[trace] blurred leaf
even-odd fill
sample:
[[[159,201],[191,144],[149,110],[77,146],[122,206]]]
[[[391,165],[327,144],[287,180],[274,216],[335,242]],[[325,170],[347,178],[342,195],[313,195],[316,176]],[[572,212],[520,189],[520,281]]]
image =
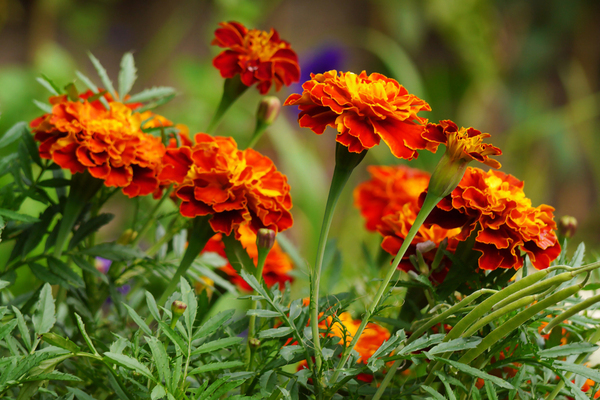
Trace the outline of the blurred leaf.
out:
[[[99,89],[98,88],[92,81],[79,71],[76,71],[76,75],[92,92],[97,94],[99,93]],[[99,99],[104,106],[106,110],[110,110],[110,107],[105,97],[100,97]]]
[[[124,306],[127,310],[129,315],[140,328],[141,330],[149,336],[152,336],[153,333],[145,322],[134,309],[133,309],[128,305],[124,303],[123,304]]]
[[[106,352],[104,355],[104,359],[108,360],[113,363],[121,366],[128,369],[133,370],[153,381],[156,382],[155,378],[152,375],[146,366],[142,364],[137,360],[131,357],[121,354],[114,353],[110,352]]]
[[[141,250],[114,243],[103,243],[81,251],[80,254],[102,257],[114,261],[126,261],[145,257],[145,254]]]
[[[50,114],[52,113],[52,107],[49,105],[45,103],[39,101],[35,99],[33,99],[32,102],[41,110],[45,113]]]
[[[67,389],[70,393],[74,395],[80,400],[96,400],[95,398],[86,393],[79,389],[70,387],[67,387]]]
[[[126,52],[122,58],[120,66],[120,70],[118,78],[119,94],[122,101],[130,91],[137,77],[137,71],[135,65],[134,58],[131,52]]]
[[[246,313],[247,316],[255,315],[262,318],[273,318],[280,317],[280,313],[275,311],[263,309],[249,309]]]
[[[228,361],[224,362],[220,362],[207,364],[196,368],[190,371],[187,375],[193,375],[208,372],[216,371],[224,369],[230,369],[240,367],[244,365],[244,362],[238,361]]]
[[[50,344],[67,350],[72,353],[76,353],[80,351],[80,347],[78,346],[70,340],[62,337],[52,332],[48,332],[41,335],[42,340]]]
[[[59,95],[60,91],[58,88],[49,78],[42,74],[42,76],[36,78],[37,81],[48,90],[51,94],[55,96]]]
[[[103,84],[105,89],[107,89],[112,96],[115,100],[119,99],[111,81],[106,71],[99,61],[92,53],[87,53],[94,66]]]
[[[593,369],[587,367],[583,365],[575,364],[569,362],[559,361],[554,361],[553,365],[558,369],[574,373],[595,381],[596,382],[600,382],[600,371]]]
[[[82,270],[89,272],[95,276],[100,278],[103,281],[108,284],[108,279],[105,274],[104,274],[97,269],[89,262],[83,257],[76,255],[72,255],[72,259],[77,266]]]
[[[11,333],[13,329],[17,326],[18,322],[17,319],[13,319],[7,323],[4,323],[0,329],[0,340],[4,339],[4,337]]]
[[[425,385],[421,385],[420,387],[428,393],[431,394],[433,399],[440,400],[448,400],[443,396],[437,391],[429,386]]]
[[[63,178],[51,178],[38,182],[37,185],[43,187],[50,187],[52,188],[69,186],[71,183],[71,181]]]
[[[74,313],[77,323],[79,330],[81,333],[86,343],[89,348],[94,354],[98,355],[98,353],[94,346],[92,341],[87,332],[85,328],[85,325],[81,317],[76,313]]]
[[[47,257],[48,265],[51,272],[60,277],[66,281],[70,284],[76,287],[83,287],[85,284],[82,278],[65,263],[57,258],[51,257]]]
[[[27,122],[19,122],[12,126],[0,139],[0,148],[5,147],[17,140],[22,136],[24,130],[27,130]]]
[[[485,381],[489,381],[495,384],[500,387],[507,389],[513,389],[514,387],[509,383],[502,379],[488,374],[478,369],[472,367],[466,364],[455,361],[437,357],[431,355],[430,359],[442,362],[451,366],[469,375],[479,378],[483,379]]]
[[[125,103],[145,102],[151,100],[168,96],[174,95],[176,92],[174,88],[168,87],[151,87],[153,88],[143,90],[143,91],[131,96],[130,98],[125,101]]]
[[[79,102],[80,100],[79,93],[74,83],[69,83],[64,88],[67,94],[69,100],[73,102]]]
[[[169,102],[175,97],[175,93],[174,95],[167,96],[153,102],[148,103],[138,109],[136,109],[136,112],[142,112],[156,108]]]
[[[12,305],[12,309],[15,315],[18,322],[18,326],[21,337],[28,351],[30,351],[32,346],[31,337],[28,330],[27,325],[22,314],[18,308]]]
[[[39,264],[31,262],[29,262],[28,265],[35,277],[43,282],[48,283],[52,285],[60,285],[66,288],[70,285],[63,279],[50,271],[46,268]]]
[[[48,207],[40,216],[38,221],[31,227],[30,232],[26,241],[23,247],[22,254],[21,252],[23,258],[28,254],[40,244],[50,225],[56,213],[56,207]]]
[[[218,339],[204,344],[195,349],[191,354],[193,355],[191,356],[208,353],[222,349],[228,347],[241,343],[243,339],[242,337],[230,337],[228,338]]]
[[[258,337],[263,338],[274,338],[287,336],[293,332],[293,329],[290,327],[283,327],[279,328],[276,328],[268,329],[261,331],[258,333]]]
[[[193,337],[193,341],[198,339],[209,335],[221,327],[228,320],[235,314],[235,310],[228,310],[220,312],[212,317],[201,326],[196,332]]]
[[[152,336],[146,338],[148,344],[152,353],[153,359],[159,374],[160,381],[165,381],[170,387],[169,383],[171,382],[171,374],[168,356],[163,345],[159,340]]]
[[[27,147],[23,141],[20,141],[18,147],[18,152],[21,169],[26,177],[30,182],[34,182],[32,168],[29,153]]]
[[[68,250],[72,249],[81,241],[91,234],[110,222],[114,218],[114,214],[105,213],[95,216],[79,226],[79,227],[74,233],[68,245]]]
[[[149,311],[156,321],[160,321],[161,320],[158,308],[154,297],[150,292],[146,291],[145,293],[146,297],[146,301]]]
[[[49,332],[56,322],[55,313],[55,305],[51,287],[49,283],[45,283],[40,293],[39,300],[37,304],[37,309],[32,318],[33,324],[37,335],[43,334]]]

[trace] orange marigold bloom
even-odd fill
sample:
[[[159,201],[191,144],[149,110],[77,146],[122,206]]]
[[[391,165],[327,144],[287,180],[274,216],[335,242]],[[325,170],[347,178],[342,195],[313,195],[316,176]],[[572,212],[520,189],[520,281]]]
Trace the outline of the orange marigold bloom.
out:
[[[395,213],[408,203],[418,206],[419,195],[427,188],[430,177],[430,173],[402,165],[396,166],[368,166],[367,171],[371,174],[371,179],[358,185],[354,191],[355,205],[359,208],[362,215],[366,220],[366,228],[371,231],[375,231],[382,221],[383,217]]]
[[[269,288],[278,282],[281,288],[287,282],[293,282],[293,277],[288,273],[294,268],[290,258],[281,248],[276,241],[266,258],[263,273],[263,279]],[[238,238],[256,266],[258,258],[258,250],[256,244],[256,234],[246,224],[239,227],[240,238]],[[202,252],[214,252],[226,259],[225,246],[222,240],[222,234],[215,234],[209,241]],[[229,276],[232,282],[240,288],[247,291],[253,290],[247,283],[235,270],[228,262],[227,264],[219,268]]]
[[[377,73],[368,74],[364,71],[359,75],[350,72],[344,73],[333,70],[320,74],[311,74],[311,79],[303,84],[303,93],[291,95],[283,105],[298,105],[301,111],[298,118],[301,127],[307,127],[317,134],[322,134],[328,125],[338,130],[338,134],[336,140],[347,147],[350,152],[359,153],[375,146],[382,140],[390,147],[391,151],[396,157],[410,160],[418,156],[417,150],[422,149],[434,150],[437,145],[425,139],[421,136],[426,119],[416,115],[420,110],[431,111],[430,107],[426,102],[411,94],[396,81]]]
[[[452,120],[443,120],[438,124],[428,123],[425,128],[422,135],[425,139],[435,144],[435,151],[440,144],[445,144],[447,148],[447,152],[452,160],[463,160],[467,162],[475,160],[485,164],[493,168],[500,168],[501,164],[496,160],[489,157],[503,154],[501,150],[491,144],[483,143],[483,139],[490,137],[490,133],[485,133],[473,128],[459,128]]]
[[[238,226],[248,223],[254,232],[261,228],[267,228],[279,232],[291,227],[293,221],[289,210],[292,206],[287,178],[278,171],[271,160],[252,149],[238,150],[236,142],[232,138],[214,137],[199,132],[195,137],[196,144],[192,146],[183,146],[179,148],[168,148],[163,162],[164,167],[160,175],[161,180],[177,183],[176,196],[182,200],[180,211],[183,216],[190,217],[212,215],[210,223],[213,230],[228,235],[235,229],[239,240]]]
[[[80,95],[81,101],[69,101],[66,95],[50,97],[52,112],[33,120],[30,125],[36,140],[40,142],[39,150],[41,158],[50,159],[63,168],[68,169],[73,173],[88,171],[94,177],[104,180],[107,187],[122,187],[123,193],[131,197],[146,195],[155,191],[158,186],[157,175],[162,165],[161,161],[165,153],[165,148],[160,139],[142,131],[141,124],[144,119],[141,114],[133,111],[133,106],[114,101],[108,96],[110,110],[106,110],[99,100],[90,102],[86,100],[94,93],[88,92]]]
[[[473,249],[482,253],[479,259],[479,267],[488,270],[494,270],[498,268],[519,268],[524,264],[520,251],[527,252],[535,269],[545,269],[559,256],[561,249],[555,232],[556,228],[553,213],[554,209],[547,205],[532,207],[531,200],[526,197],[523,189],[524,183],[512,176],[499,171],[492,170],[485,172],[479,169],[468,167],[460,183],[453,192],[442,200],[433,211],[426,222],[433,223],[449,229],[463,226],[461,233],[457,238],[465,241],[475,229],[480,226]]]
[[[277,92],[284,85],[288,86],[300,79],[300,69],[296,53],[292,50],[289,43],[280,39],[279,34],[273,29],[267,32],[256,29],[249,30],[238,22],[222,22],[215,32],[215,38],[211,44],[227,49],[219,54],[213,61],[213,65],[219,70],[222,77],[231,78],[239,74],[243,84],[249,87],[258,82],[257,87],[261,94],[266,94],[274,83]]]

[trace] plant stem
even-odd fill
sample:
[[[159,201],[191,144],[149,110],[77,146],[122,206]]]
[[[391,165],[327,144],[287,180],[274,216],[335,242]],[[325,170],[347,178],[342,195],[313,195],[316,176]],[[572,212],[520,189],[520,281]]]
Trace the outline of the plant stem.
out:
[[[257,120],[256,126],[251,139],[247,146],[247,148],[253,148],[254,146],[262,136],[262,135],[267,128],[268,128],[270,124],[266,123],[265,121]]]
[[[230,107],[245,91],[249,87],[242,83],[239,75],[237,75],[232,78],[227,78],[224,83],[224,87],[223,94],[217,109],[207,128],[206,133],[211,134],[213,133],[219,124],[223,116]]]
[[[370,307],[367,311],[351,343],[344,351],[341,359],[336,368],[331,380],[332,382],[336,382],[342,368],[343,368],[356,344],[363,332],[370,318],[373,314],[378,306],[386,290],[389,283],[399,264],[419,229],[429,214],[441,199],[432,195],[428,192],[423,204],[412,226],[402,244],[375,296]]]
[[[255,335],[256,315],[251,315],[249,322],[248,335],[246,351],[246,362],[248,366],[248,370],[250,370],[252,366],[254,351],[253,351],[251,342]],[[268,252],[261,251],[259,247],[257,265],[255,276],[260,285],[262,283],[262,276]],[[251,309],[253,310],[257,308],[258,303],[257,299],[252,301]],[[253,294],[257,295],[256,290]]]
[[[131,246],[136,246],[151,226],[154,221],[153,217],[159,209],[163,203],[170,195],[172,191],[172,187],[168,188],[160,200],[158,201],[150,212],[145,223],[140,230],[135,238],[131,243]]]

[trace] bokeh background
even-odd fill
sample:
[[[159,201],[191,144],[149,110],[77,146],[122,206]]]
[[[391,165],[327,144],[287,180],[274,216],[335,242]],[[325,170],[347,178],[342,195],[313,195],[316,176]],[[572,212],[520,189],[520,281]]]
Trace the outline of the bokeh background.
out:
[[[175,87],[180,95],[157,111],[177,123],[186,123],[194,133],[206,128],[222,92],[222,80],[210,62],[220,49],[209,45],[219,21],[237,20],[252,28],[277,29],[299,54],[304,80],[309,73],[330,70],[379,72],[398,80],[411,92],[429,102],[433,111],[426,116],[431,120],[447,119],[491,133],[493,143],[503,150],[503,170],[525,181],[525,190],[535,206],[543,202],[556,208],[555,216],[575,215],[580,226],[573,242],[585,241],[592,257],[600,246],[600,204],[598,200],[600,183],[600,92],[600,3],[596,0],[496,0],[258,0],[168,1],[146,0],[0,0],[0,133],[20,120],[29,120],[41,114],[31,99],[46,100],[48,94],[34,79],[43,73],[62,86],[73,81],[76,69],[99,82],[86,53],[91,50],[116,81],[121,55],[127,51],[134,51],[139,77],[133,92],[155,85]],[[256,148],[272,157],[291,183],[296,225],[287,234],[312,263],[333,164],[333,130],[320,137],[296,124],[297,109],[285,109]],[[340,204],[332,231],[342,252],[331,265],[338,265],[343,271],[360,273],[363,268],[363,247],[375,253],[380,239],[375,234],[367,233],[352,200],[352,187],[368,178],[365,165],[399,163],[384,145],[372,150],[352,178]],[[254,126],[254,115],[260,95],[252,88],[234,106],[216,133],[234,137],[241,144],[247,142]],[[116,238],[128,227],[127,198],[116,197],[108,207],[119,216],[101,233],[107,241]],[[423,154],[412,165],[432,171],[439,155]],[[329,286],[352,282],[347,273],[330,271]],[[276,94],[281,100],[302,89],[297,85]],[[0,246],[0,254],[9,252],[10,246]],[[28,214],[38,206],[28,203]]]

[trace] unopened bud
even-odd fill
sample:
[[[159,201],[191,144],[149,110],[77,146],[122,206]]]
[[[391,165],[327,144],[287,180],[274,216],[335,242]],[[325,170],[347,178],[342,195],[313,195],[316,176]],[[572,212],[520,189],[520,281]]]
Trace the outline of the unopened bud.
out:
[[[117,241],[118,244],[126,245],[131,243],[137,236],[137,232],[131,229],[126,229]]]
[[[275,242],[276,232],[270,229],[266,228],[262,228],[258,230],[256,243],[258,248],[261,249],[270,250],[273,246]]]
[[[576,232],[578,225],[576,218],[571,216],[564,216],[559,219],[558,225],[558,229],[559,235],[565,238],[571,238]]]
[[[257,120],[258,120],[265,124],[270,125],[274,122],[278,115],[281,107],[281,101],[277,97],[273,96],[265,96],[261,101],[258,108],[257,115]]]
[[[182,316],[187,308],[187,306],[184,302],[177,300],[172,303],[171,310],[173,314],[173,319],[180,318],[178,317]]]
[[[419,243],[416,245],[416,249],[418,253],[424,254],[436,248],[436,246],[434,242],[430,240],[427,240],[427,241]]]
[[[249,344],[250,346],[255,348],[259,347],[261,343],[259,339],[255,338],[251,338],[250,340],[249,338]]]

